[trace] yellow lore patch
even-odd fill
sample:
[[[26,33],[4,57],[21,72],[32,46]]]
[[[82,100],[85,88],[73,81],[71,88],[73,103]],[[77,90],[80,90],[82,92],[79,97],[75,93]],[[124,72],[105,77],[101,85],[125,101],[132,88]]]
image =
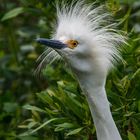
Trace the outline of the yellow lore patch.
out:
[[[65,42],[67,43],[65,44],[67,44],[69,48],[74,49],[76,46],[77,48],[78,42],[79,41],[73,40],[69,40]]]

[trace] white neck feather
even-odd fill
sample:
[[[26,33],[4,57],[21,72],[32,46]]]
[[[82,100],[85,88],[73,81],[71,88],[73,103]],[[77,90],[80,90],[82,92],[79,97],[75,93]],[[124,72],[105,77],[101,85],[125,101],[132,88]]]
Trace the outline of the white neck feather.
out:
[[[94,76],[90,75],[89,78],[86,74],[85,76],[78,76],[79,82],[84,92],[86,97],[89,104],[89,105],[93,119],[95,126],[97,134],[97,139],[100,140],[122,140],[117,128],[111,114],[109,103],[107,98],[104,86],[105,80],[104,83],[101,79],[96,79],[96,76]],[[101,81],[103,82],[102,85],[100,81]],[[84,79],[85,81],[81,80]],[[86,76],[86,81],[85,79]]]

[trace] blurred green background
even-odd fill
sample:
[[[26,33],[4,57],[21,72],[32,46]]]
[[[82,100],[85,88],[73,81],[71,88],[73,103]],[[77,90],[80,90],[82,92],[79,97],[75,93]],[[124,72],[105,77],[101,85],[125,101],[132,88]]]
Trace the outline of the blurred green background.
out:
[[[37,66],[36,60],[41,53],[43,52],[44,48],[35,43],[35,37],[50,37],[52,28],[51,27],[53,21],[55,21],[56,13],[54,1],[48,0],[0,0],[0,140],[91,140],[96,139],[95,129],[93,124],[88,106],[84,96],[82,95],[78,84],[68,68],[67,68],[63,62],[53,63],[52,65],[48,65],[42,72],[42,77],[33,74]],[[140,140],[140,0],[97,0],[98,5],[105,4],[107,8],[113,15],[119,24],[119,28],[128,34],[128,41],[130,45],[125,47],[125,49],[122,54],[126,64],[119,64],[117,68],[110,73],[107,80],[106,88],[111,107],[112,113],[121,134],[124,140]],[[91,0],[87,0],[87,2],[94,2]]]

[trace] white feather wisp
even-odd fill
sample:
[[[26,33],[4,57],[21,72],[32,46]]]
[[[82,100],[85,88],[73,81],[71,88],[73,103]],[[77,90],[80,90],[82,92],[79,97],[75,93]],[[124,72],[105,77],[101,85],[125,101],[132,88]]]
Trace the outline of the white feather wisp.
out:
[[[110,14],[106,11],[105,6],[96,6],[96,4],[85,4],[84,0],[78,1],[74,1],[70,4],[65,2],[57,3],[57,25],[55,29],[56,30],[54,34],[53,33],[53,38],[58,39],[62,36],[69,36],[71,39],[84,38],[84,40],[91,42],[90,48],[95,59],[96,59],[96,63],[99,63],[107,72],[117,61],[122,60],[122,59],[120,55],[121,45],[127,43],[125,42],[126,38],[122,35],[119,32],[116,28],[117,27],[117,23],[112,23]],[[60,55],[55,51],[51,49],[51,52],[50,50],[43,53],[43,59],[40,57],[42,60],[39,66],[40,70],[44,64],[45,63],[52,62],[57,59],[55,58],[60,58]]]

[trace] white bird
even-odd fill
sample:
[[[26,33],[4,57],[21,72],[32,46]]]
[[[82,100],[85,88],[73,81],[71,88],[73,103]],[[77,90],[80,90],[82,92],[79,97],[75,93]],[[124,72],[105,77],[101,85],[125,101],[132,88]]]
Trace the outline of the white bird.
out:
[[[81,88],[85,95],[89,105],[92,116],[95,126],[98,140],[122,140],[122,139],[116,126],[111,114],[109,102],[106,95],[105,86],[106,79],[108,72],[119,59],[121,59],[119,52],[120,45],[125,43],[125,38],[117,32],[114,28],[116,24],[110,22],[110,14],[105,11],[104,6],[95,7],[95,4],[86,4],[83,0],[75,3],[73,2],[71,5],[63,3],[62,2],[61,6],[57,6],[57,24],[55,32],[53,35],[52,39],[38,38],[36,41],[53,49],[43,60],[44,62],[49,56],[54,56],[56,57],[61,56],[68,64],[71,68],[79,83]]]

